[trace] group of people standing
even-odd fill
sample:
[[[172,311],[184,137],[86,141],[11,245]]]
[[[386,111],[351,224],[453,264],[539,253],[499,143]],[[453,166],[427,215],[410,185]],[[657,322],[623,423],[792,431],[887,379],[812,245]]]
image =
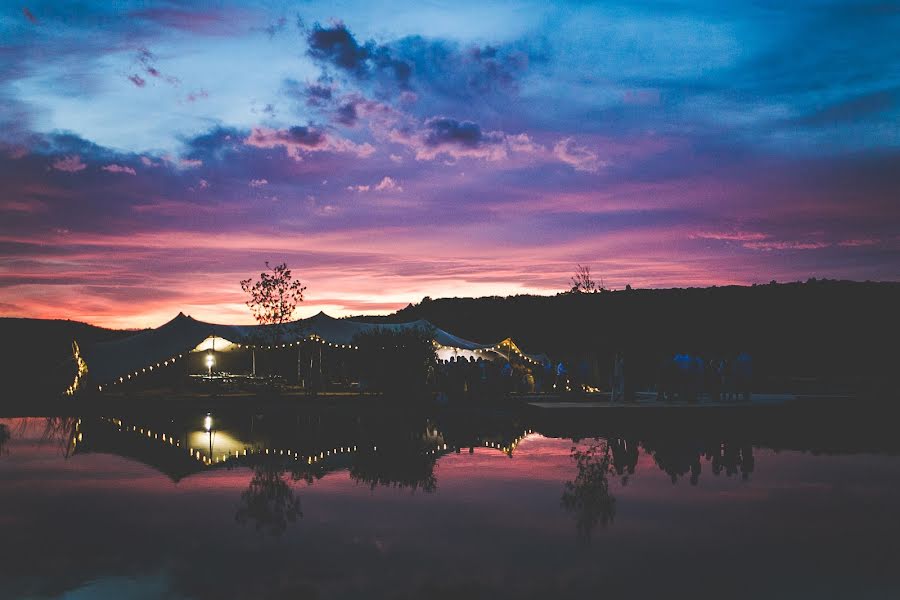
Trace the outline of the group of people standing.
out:
[[[454,356],[447,360],[439,360],[429,378],[434,390],[446,398],[493,398],[505,396],[511,393],[529,394],[538,393],[562,393],[588,390],[589,371],[586,361],[573,370],[565,363],[514,364],[506,360],[487,360],[481,357]],[[746,351],[730,356],[717,356],[710,358],[685,352],[668,356],[662,361],[657,374],[657,400],[695,402],[703,395],[716,402],[744,400],[749,401],[753,373],[752,358]],[[633,376],[627,373],[625,355],[617,352],[613,362],[610,381],[611,401],[616,402],[632,399],[634,388]]]
[[[448,398],[473,397],[496,397],[505,395],[511,392],[533,392],[536,384],[536,379],[531,371],[513,367],[510,362],[486,360],[482,357],[470,358],[463,356],[454,356],[447,360],[439,360],[436,366],[434,376],[434,386],[439,393],[445,394]]]
[[[752,359],[748,353],[743,352],[730,356],[718,356],[708,359],[699,354],[679,353],[663,360],[658,377],[657,399],[696,402],[701,395],[707,394],[712,401],[749,401],[753,374]]]

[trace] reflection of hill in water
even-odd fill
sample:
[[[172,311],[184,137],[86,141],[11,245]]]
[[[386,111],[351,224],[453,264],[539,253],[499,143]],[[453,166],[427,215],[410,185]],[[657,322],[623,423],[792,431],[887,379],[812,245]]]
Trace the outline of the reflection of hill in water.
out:
[[[204,414],[187,414],[172,418],[152,416],[122,418],[100,417],[82,419],[82,439],[75,444],[76,454],[94,452],[120,455],[153,467],[175,481],[206,470],[237,467],[279,469],[291,473],[294,479],[313,481],[331,472],[347,470],[354,481],[374,487],[381,485],[433,491],[436,486],[434,466],[439,456],[477,446],[511,454],[525,432],[511,429],[515,424],[483,431],[470,426],[453,437],[443,433],[435,423],[424,417],[361,418],[350,416],[321,417],[317,415],[232,413],[223,415],[210,415],[208,424]]]
[[[444,412],[435,418],[414,414],[381,414],[313,413],[286,409],[265,413],[233,411],[220,414],[184,413],[174,416],[146,415],[130,417],[58,417],[22,420],[19,426],[38,433],[42,440],[56,444],[66,458],[93,453],[116,454],[152,467],[175,481],[209,470],[244,468],[252,473],[246,489],[241,493],[234,519],[265,534],[278,536],[304,515],[295,482],[313,483],[336,472],[345,472],[353,482],[373,489],[382,486],[432,493],[440,486],[434,468],[439,458],[449,453],[498,452],[515,459],[518,444],[536,430],[547,436],[573,440],[570,454],[573,477],[562,485],[560,506],[573,516],[580,541],[589,543],[595,530],[613,524],[617,506],[612,480],[624,487],[650,465],[665,473],[674,485],[683,480],[696,487],[704,477],[736,477],[748,481],[756,470],[755,447],[821,452],[897,452],[897,441],[872,426],[853,429],[828,418],[802,428],[788,416],[776,422],[759,419],[653,419],[615,421],[609,418],[604,425],[549,417],[542,422],[509,413]],[[3,431],[16,438],[8,425]]]
[[[359,415],[340,413],[310,413],[287,409],[264,413],[233,411],[208,416],[204,413],[184,413],[174,416],[146,415],[124,418],[78,418],[80,438],[71,440],[73,453],[100,452],[124,456],[151,466],[175,481],[209,469],[277,465],[297,479],[313,481],[335,471],[347,471],[353,480],[369,486],[391,486],[432,491],[438,486],[433,467],[442,455],[481,448],[514,456],[520,440],[533,430],[551,437],[605,441],[611,474],[625,482],[636,474],[640,452],[651,456],[654,464],[675,482],[684,478],[697,485],[702,472],[749,478],[754,470],[753,447],[820,452],[897,452],[897,441],[874,425],[851,428],[836,420],[811,422],[806,414],[793,419],[784,411],[777,422],[767,417],[699,421],[695,418],[612,422],[597,424],[539,416],[526,419],[512,413],[447,412],[434,417],[396,413]],[[66,421],[48,421],[47,429],[57,438]]]

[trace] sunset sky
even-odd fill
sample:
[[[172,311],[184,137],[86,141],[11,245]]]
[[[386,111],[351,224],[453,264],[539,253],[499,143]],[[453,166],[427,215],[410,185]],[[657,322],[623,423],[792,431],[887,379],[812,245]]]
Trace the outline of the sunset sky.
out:
[[[424,297],[555,293],[566,288],[576,263],[588,264],[609,288],[746,284],[820,277],[900,280],[900,7],[894,3],[795,1],[748,4],[695,1],[575,3],[455,1],[394,3],[369,0],[358,2],[3,2],[0,6],[0,316],[71,318],[114,327],[158,326],[181,311],[209,321],[251,323],[238,281],[284,260],[309,288],[299,316],[390,312]]]

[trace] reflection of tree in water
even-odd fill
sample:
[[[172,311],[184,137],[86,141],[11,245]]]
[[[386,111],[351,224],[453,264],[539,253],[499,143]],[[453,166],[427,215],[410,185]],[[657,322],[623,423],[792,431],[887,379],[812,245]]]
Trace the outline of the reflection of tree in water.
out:
[[[3,455],[4,453],[8,453],[8,449],[6,449],[6,445],[11,436],[9,428],[6,424],[0,424],[0,455]]]
[[[566,482],[561,501],[563,508],[568,512],[574,513],[576,518],[576,526],[580,539],[589,543],[594,528],[599,524],[604,527],[613,521],[615,514],[615,498],[611,495],[607,477],[611,470],[610,446],[607,441],[595,440],[583,449],[573,445],[571,455],[576,464],[577,472],[575,480]]]
[[[42,436],[42,441],[56,443],[61,453],[67,458],[73,448],[72,441],[76,431],[76,426],[79,420],[77,417],[46,417],[44,429]]]
[[[417,448],[408,449],[398,448],[393,450],[367,452],[357,454],[350,469],[350,477],[354,482],[368,484],[373,491],[377,486],[405,488],[415,491],[420,489],[428,493],[433,492],[436,488],[436,477],[434,473],[435,455],[427,454]]]
[[[41,443],[57,444],[59,452],[67,459],[74,449],[73,442],[77,433],[77,426],[79,421],[78,417],[64,417],[56,416],[41,418],[22,418],[15,420],[12,428],[5,424],[0,424],[0,453],[4,452],[8,453],[8,448],[4,448],[12,437],[20,438],[25,437],[30,428],[36,422],[43,427],[40,439]]]
[[[690,474],[690,485],[697,485],[702,468],[700,461],[701,452],[697,445],[685,440],[665,439],[652,441],[644,441],[642,445],[647,453],[653,457],[654,461],[661,470],[668,474],[673,484],[677,483],[678,479]]]
[[[612,457],[612,467],[615,472],[621,479],[622,485],[627,485],[629,479],[635,472],[639,455],[639,444],[635,441],[622,438],[617,438],[610,442]]]
[[[285,471],[279,463],[265,463],[254,466],[253,476],[247,489],[241,495],[241,501],[235,516],[236,521],[242,524],[249,522],[254,523],[257,531],[276,536],[282,534],[289,524],[302,517],[300,502],[284,475]]]
[[[728,443],[723,441],[714,451],[707,453],[707,459],[711,460],[713,474],[717,476],[724,471],[727,476],[736,475],[739,471],[742,479],[746,481],[754,470],[755,464],[752,446],[748,444]]]
[[[752,448],[749,444],[726,442],[718,442],[696,443],[689,440],[663,439],[662,440],[646,441],[642,444],[646,452],[650,454],[659,468],[669,475],[673,484],[686,475],[690,474],[690,482],[693,486],[698,484],[702,468],[701,463],[701,456],[711,463],[712,473],[717,476],[723,472],[729,477],[740,472],[742,479],[747,481],[755,466]]]

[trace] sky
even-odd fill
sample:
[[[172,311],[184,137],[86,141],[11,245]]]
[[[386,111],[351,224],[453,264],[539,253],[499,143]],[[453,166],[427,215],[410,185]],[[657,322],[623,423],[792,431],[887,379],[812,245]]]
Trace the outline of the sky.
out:
[[[252,323],[239,281],[284,261],[308,288],[297,316],[387,313],[427,297],[558,293],[566,289],[577,264],[588,265],[609,289],[763,283],[820,277],[897,281],[900,271],[900,2],[786,2],[491,2],[462,0],[407,2],[12,2],[0,1],[0,316],[70,318],[113,327],[156,327],[181,311],[207,321]]]

